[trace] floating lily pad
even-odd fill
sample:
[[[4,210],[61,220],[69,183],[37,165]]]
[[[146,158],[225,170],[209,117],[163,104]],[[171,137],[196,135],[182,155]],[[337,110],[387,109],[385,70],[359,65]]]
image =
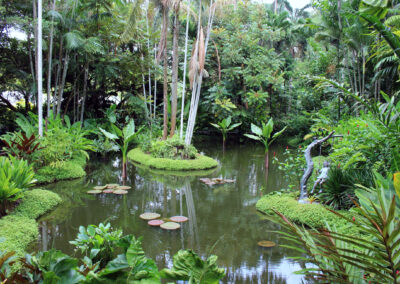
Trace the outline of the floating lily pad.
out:
[[[129,191],[118,189],[116,190],[114,190],[113,193],[119,195],[127,194],[128,192]]]
[[[260,241],[257,243],[259,246],[267,248],[276,246],[276,244],[274,242],[270,241],[262,240],[264,241]]]
[[[132,188],[129,186],[119,186],[115,188],[121,190],[127,190]]]
[[[106,186],[97,186],[93,187],[95,190],[102,190],[106,189]]]
[[[172,221],[178,223],[180,223],[188,221],[188,218],[184,216],[174,216],[169,219]]]
[[[164,222],[163,220],[155,219],[153,220],[148,221],[148,225],[153,226],[159,226],[165,223]]]
[[[160,227],[167,230],[175,230],[180,228],[181,227],[180,224],[173,222],[167,222],[162,224],[161,223]]]
[[[102,190],[91,190],[86,193],[90,194],[98,194],[102,193]]]
[[[161,215],[157,213],[156,213],[146,212],[148,213],[144,213],[140,215],[140,218],[145,220],[149,220],[158,219]]]
[[[212,178],[213,179],[207,178],[200,178],[200,181],[206,184],[211,186],[217,184],[233,183],[236,181],[232,179]]]
[[[102,191],[104,192],[102,193],[114,193],[114,190],[112,189],[107,189]]]
[[[119,186],[119,184],[108,184],[105,186],[109,189],[113,189]]]

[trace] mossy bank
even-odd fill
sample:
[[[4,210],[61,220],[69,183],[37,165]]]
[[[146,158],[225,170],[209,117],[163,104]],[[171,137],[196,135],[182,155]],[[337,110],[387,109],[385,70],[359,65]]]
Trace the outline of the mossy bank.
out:
[[[216,168],[218,165],[217,161],[209,157],[203,155],[197,154],[195,159],[190,159],[184,160],[164,158],[157,158],[153,157],[149,154],[144,153],[140,148],[135,148],[128,153],[128,158],[132,161],[144,165],[153,169],[176,171],[204,170]]]
[[[263,213],[270,215],[274,215],[274,210],[279,212],[294,223],[306,226],[310,228],[320,229],[335,226],[338,232],[343,233],[348,233],[349,231],[354,234],[358,234],[358,231],[352,223],[330,211],[323,205],[314,203],[312,204],[301,204],[296,199],[296,194],[290,193],[278,193],[264,196],[256,203],[256,208]],[[353,217],[352,213],[348,211],[337,211],[342,215],[350,219]]]
[[[37,181],[37,184],[46,184],[56,182],[62,180],[73,179],[82,177],[86,175],[86,172],[84,171],[84,167],[86,164],[86,159],[71,159],[73,160],[66,161],[57,166],[45,166],[38,169],[35,173],[35,177]]]
[[[29,244],[37,239],[39,232],[38,227],[37,218],[51,210],[61,202],[61,198],[57,194],[50,191],[38,189],[36,189],[25,192],[20,204],[18,206],[14,211],[14,212],[0,219],[0,251],[15,251],[17,256],[23,257]]]

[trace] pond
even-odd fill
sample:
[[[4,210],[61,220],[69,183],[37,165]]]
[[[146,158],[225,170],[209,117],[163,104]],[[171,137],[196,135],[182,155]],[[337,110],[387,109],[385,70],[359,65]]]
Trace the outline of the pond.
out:
[[[276,246],[268,249],[257,246],[257,241],[268,240],[282,245],[286,242],[281,235],[273,232],[281,230],[280,226],[270,221],[256,211],[255,205],[261,194],[276,190],[286,186],[282,173],[272,164],[267,177],[265,174],[263,148],[255,145],[229,145],[223,155],[219,143],[203,143],[197,147],[207,155],[218,160],[220,164],[219,168],[203,175],[186,177],[165,175],[129,164],[126,184],[132,187],[127,195],[119,196],[110,194],[90,195],[86,194],[93,186],[121,182],[121,161],[116,155],[104,158],[94,158],[88,163],[87,170],[88,174],[86,178],[56,183],[45,187],[56,192],[62,196],[64,203],[51,213],[40,219],[41,237],[35,249],[47,250],[53,247],[67,253],[73,254],[73,246],[68,243],[76,237],[80,225],[97,224],[101,222],[110,222],[113,227],[123,229],[124,233],[143,237],[143,247],[147,256],[155,260],[159,268],[172,267],[172,256],[180,249],[193,249],[203,258],[210,254],[216,254],[218,258],[218,265],[226,268],[227,273],[223,283],[300,283],[304,278],[292,272],[302,269],[302,264],[288,258],[297,254],[295,251]],[[148,226],[146,222],[139,218],[139,214],[150,211],[159,213],[164,217],[183,215],[189,217],[189,221],[183,224],[181,230],[169,231]],[[215,185],[211,187],[199,181],[199,177],[219,177],[236,180],[234,184]],[[275,147],[270,151],[276,151],[277,155],[281,154],[280,147]]]

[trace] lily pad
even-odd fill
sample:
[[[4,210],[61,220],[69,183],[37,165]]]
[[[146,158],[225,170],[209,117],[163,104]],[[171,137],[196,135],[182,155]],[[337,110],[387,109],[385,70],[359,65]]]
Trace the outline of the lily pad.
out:
[[[276,246],[276,244],[274,242],[270,241],[262,240],[264,241],[259,241],[257,244],[262,247],[268,248]]]
[[[113,189],[119,186],[119,184],[108,184],[105,186],[109,189]]]
[[[140,218],[145,220],[149,220],[158,219],[161,215],[157,213],[156,213],[146,212],[148,213],[144,213],[140,215]]]
[[[98,194],[102,193],[102,190],[90,190],[86,193],[91,194]]]
[[[217,184],[217,185],[222,184],[229,183],[233,183],[237,180],[231,179],[215,178],[209,179],[211,178],[200,178],[200,181],[206,184],[211,186]]]
[[[93,187],[95,190],[102,190],[106,189],[106,186],[97,186]]]
[[[121,190],[127,190],[132,188],[129,186],[117,186],[116,189]]]
[[[114,190],[113,193],[119,195],[127,194],[128,192],[128,191],[120,189],[116,189],[118,190]]]
[[[155,219],[153,220],[148,221],[148,225],[153,226],[159,226],[165,223],[164,222],[163,220]]]
[[[173,222],[167,222],[162,224],[161,223],[160,227],[167,230],[175,230],[180,228],[181,227],[180,224]]]
[[[184,216],[174,216],[169,219],[173,222],[180,223],[188,221],[188,218]]]
[[[107,189],[102,191],[104,192],[102,193],[114,193],[114,190],[112,189]]]

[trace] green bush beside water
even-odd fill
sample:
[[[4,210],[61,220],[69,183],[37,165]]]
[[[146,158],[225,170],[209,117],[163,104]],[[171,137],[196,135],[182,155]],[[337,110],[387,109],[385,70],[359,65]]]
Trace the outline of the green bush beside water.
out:
[[[258,210],[269,215],[275,215],[273,209],[281,213],[291,221],[297,224],[304,225],[311,228],[319,229],[326,228],[326,224],[330,227],[336,227],[337,231],[341,233],[350,233],[358,234],[358,232],[349,222],[330,211],[325,207],[323,205],[314,203],[312,204],[302,204],[297,201],[294,194],[284,194],[265,195],[257,202],[256,207]],[[341,214],[351,219],[353,215],[348,211],[337,211]]]
[[[35,190],[25,192],[20,204],[13,213],[0,219],[0,239],[4,240],[0,244],[0,251],[15,251],[18,256],[23,256],[28,245],[38,238],[38,223],[34,220],[49,211],[61,202],[61,198],[55,193],[49,191],[38,189],[33,189]]]
[[[71,179],[82,177],[86,175],[86,173],[81,165],[81,161],[77,160],[73,160],[64,162],[59,166],[55,167],[49,166],[45,166],[37,170],[35,176],[38,184],[42,184],[55,182],[60,180]]]
[[[202,170],[214,168],[218,166],[218,162],[212,158],[197,154],[195,159],[182,160],[178,160],[165,158],[155,158],[150,155],[145,153],[139,148],[135,148],[128,153],[128,158],[133,161],[142,164],[151,168],[166,170],[176,171],[195,170]]]

